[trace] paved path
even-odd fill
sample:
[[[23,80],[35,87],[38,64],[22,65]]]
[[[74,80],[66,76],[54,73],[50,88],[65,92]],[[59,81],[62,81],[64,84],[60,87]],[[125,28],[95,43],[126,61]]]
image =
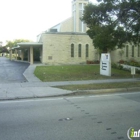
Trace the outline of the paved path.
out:
[[[0,100],[16,99],[31,98],[40,97],[57,96],[65,94],[69,94],[73,92],[72,91],[64,90],[57,88],[51,87],[46,84],[45,84],[42,82],[36,77],[33,74],[36,67],[36,65],[29,65],[29,63],[22,62],[16,61],[10,61],[8,58],[4,57],[0,57]]]
[[[23,73],[25,70],[29,65],[29,63],[24,63],[12,61],[11,62],[8,58],[4,57],[0,57],[0,83],[6,83],[21,82],[25,82],[26,80],[24,76],[23,77]]]

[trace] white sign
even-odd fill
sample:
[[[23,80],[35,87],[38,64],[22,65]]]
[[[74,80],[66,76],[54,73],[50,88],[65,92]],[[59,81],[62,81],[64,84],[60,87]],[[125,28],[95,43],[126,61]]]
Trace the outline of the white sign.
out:
[[[103,75],[107,76],[111,76],[111,61],[110,54],[108,53],[103,53],[101,54],[100,65],[100,74]]]
[[[135,75],[135,67],[131,67],[131,75]]]

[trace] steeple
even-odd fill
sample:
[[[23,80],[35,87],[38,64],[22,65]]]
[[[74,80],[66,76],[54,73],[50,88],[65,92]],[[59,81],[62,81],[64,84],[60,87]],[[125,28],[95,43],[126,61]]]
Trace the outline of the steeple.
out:
[[[72,3],[72,10],[73,24],[72,23],[73,27],[73,32],[86,32],[86,25],[79,19],[82,17],[84,9],[84,6],[88,4],[89,0],[73,0]]]

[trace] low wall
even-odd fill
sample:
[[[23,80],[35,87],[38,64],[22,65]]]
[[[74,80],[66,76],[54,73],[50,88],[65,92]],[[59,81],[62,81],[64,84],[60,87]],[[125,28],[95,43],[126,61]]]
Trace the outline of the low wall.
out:
[[[131,67],[134,67],[138,70],[140,70],[140,67],[130,66],[131,65],[120,64],[124,67],[123,68],[127,69],[131,69]]]

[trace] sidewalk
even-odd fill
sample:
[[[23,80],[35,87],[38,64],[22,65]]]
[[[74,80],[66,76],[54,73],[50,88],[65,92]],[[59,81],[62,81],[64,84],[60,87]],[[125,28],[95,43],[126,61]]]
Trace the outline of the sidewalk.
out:
[[[0,100],[4,100],[21,99],[33,98],[50,97],[59,96],[73,94],[71,93],[76,93],[77,91],[72,91],[55,88],[54,86],[66,85],[85,84],[90,84],[94,83],[95,84],[104,83],[123,82],[129,82],[140,81],[140,79],[135,78],[129,79],[117,79],[99,80],[95,80],[77,81],[72,81],[54,82],[42,82],[36,77],[35,77],[33,73],[37,65],[30,65],[25,71],[23,74],[27,80],[29,82],[15,83],[10,83],[0,84]],[[113,89],[101,90],[79,91],[77,92],[83,93],[81,92],[86,92],[91,93],[89,92],[101,93],[106,92],[104,93],[113,92],[120,92],[120,91],[124,92],[128,92],[128,89],[129,89],[131,91],[132,90],[140,91],[140,88],[132,89],[131,89],[127,88],[127,89]]]

